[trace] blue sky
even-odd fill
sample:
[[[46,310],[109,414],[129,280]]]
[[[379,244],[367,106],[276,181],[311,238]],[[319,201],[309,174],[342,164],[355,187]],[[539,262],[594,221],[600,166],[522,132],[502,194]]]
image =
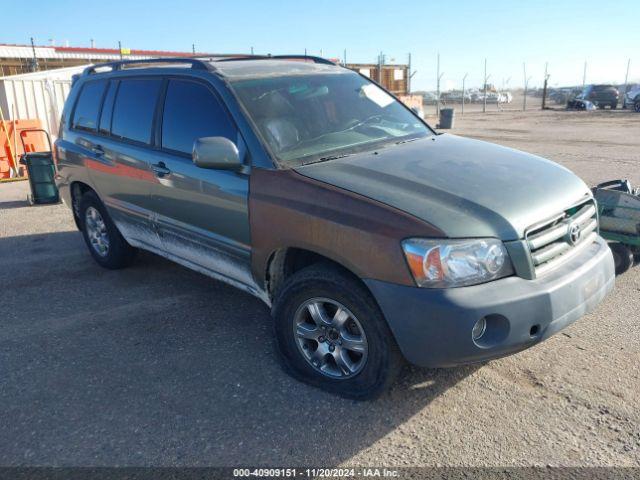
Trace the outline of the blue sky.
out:
[[[403,63],[412,52],[415,89],[434,89],[436,80],[436,55],[440,52],[443,89],[459,87],[464,74],[468,72],[467,85],[481,85],[484,57],[488,62],[489,81],[499,86],[520,87],[523,82],[523,61],[532,86],[542,84],[545,62],[549,63],[550,85],[582,84],[583,64],[587,61],[587,82],[623,82],[627,61],[631,57],[630,80],[640,81],[640,29],[634,27],[640,17],[640,0],[622,0],[610,3],[601,0],[511,1],[492,0],[488,2],[456,1],[327,1],[281,0],[277,2],[260,1],[140,0],[97,2],[62,0],[30,0],[28,9],[20,2],[7,2],[3,7],[0,43],[28,43],[31,35],[41,45],[53,38],[58,46],[67,41],[74,46],[88,46],[92,37],[98,47],[117,47],[118,39],[128,48],[190,51],[193,42],[199,52],[249,52],[253,46],[256,53],[299,53],[322,54],[327,57],[342,57],[345,47],[349,62],[374,62],[380,50],[390,59]]]

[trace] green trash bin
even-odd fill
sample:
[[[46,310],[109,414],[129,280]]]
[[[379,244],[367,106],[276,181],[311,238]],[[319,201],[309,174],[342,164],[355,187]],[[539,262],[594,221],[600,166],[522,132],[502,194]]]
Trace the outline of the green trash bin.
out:
[[[46,135],[50,149],[48,152],[28,152],[23,154],[21,158],[20,163],[26,166],[30,185],[31,193],[28,197],[29,204],[46,204],[59,202],[59,195],[58,190],[55,184],[55,167],[51,147],[51,142],[48,134],[45,130],[39,129],[29,129],[21,132],[21,139],[24,151],[26,151],[24,143],[24,134],[31,132],[41,132]]]

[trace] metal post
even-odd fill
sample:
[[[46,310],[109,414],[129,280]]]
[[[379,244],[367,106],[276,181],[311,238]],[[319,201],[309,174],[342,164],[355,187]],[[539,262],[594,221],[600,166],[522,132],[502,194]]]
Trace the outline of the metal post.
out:
[[[623,94],[623,107],[625,106],[625,102],[628,85],[628,77],[630,65],[630,59],[629,57],[627,64],[624,87]]]
[[[411,96],[411,53],[409,53],[408,56],[408,61],[407,80],[406,78],[407,84],[407,94]]]
[[[348,64],[347,63],[347,51],[348,50],[344,49],[344,53],[343,57],[344,65]]]
[[[440,77],[441,79],[440,72],[440,55],[438,52],[437,57],[437,83],[436,98],[437,96],[436,103],[436,115],[439,119],[440,105]]]
[[[523,62],[524,86],[524,90],[523,107],[523,111],[526,111],[527,90],[528,84],[526,72],[526,63]]]
[[[461,111],[461,115],[464,115],[464,111],[465,93],[465,81],[468,75],[468,73],[465,73],[462,80],[462,98]]]
[[[123,59],[122,52],[121,41],[118,41],[119,53],[120,58],[121,60]]]
[[[31,42],[32,49],[33,55],[33,60],[32,71],[38,71],[38,62],[35,48],[34,41],[33,37],[30,38]]]
[[[484,85],[483,106],[483,113],[487,112],[486,111],[487,97],[487,83],[488,79],[487,74],[487,60],[485,57],[484,62]]]
[[[254,48],[252,45],[250,48],[251,55],[254,55]]]
[[[195,44],[192,44],[192,52],[194,56],[196,53]]]
[[[584,88],[586,83],[586,77],[587,67],[587,63],[585,60],[584,64],[583,75],[582,87]]]

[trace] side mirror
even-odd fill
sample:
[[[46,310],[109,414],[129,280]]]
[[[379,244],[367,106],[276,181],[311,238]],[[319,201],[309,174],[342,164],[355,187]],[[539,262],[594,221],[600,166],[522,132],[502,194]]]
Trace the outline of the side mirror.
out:
[[[224,137],[204,137],[195,140],[193,148],[192,159],[194,164],[200,168],[213,169],[238,170],[243,167],[237,146],[231,141]]]

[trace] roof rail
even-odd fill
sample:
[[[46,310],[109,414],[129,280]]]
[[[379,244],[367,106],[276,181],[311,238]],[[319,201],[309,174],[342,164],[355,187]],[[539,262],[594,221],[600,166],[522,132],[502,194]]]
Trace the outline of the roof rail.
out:
[[[309,55],[246,55],[244,56],[239,56],[215,59],[212,61],[219,62],[247,60],[266,60],[270,59],[285,60],[306,60],[313,61],[314,63],[330,65],[336,65],[335,63],[327,59],[321,57]]]
[[[127,66],[144,65],[142,66],[157,64],[190,64],[192,69],[203,70],[209,70],[210,68],[207,62],[199,59],[180,57],[179,58],[171,57],[167,58],[159,58],[135,60],[126,60],[111,62],[97,64],[86,68],[83,72],[83,76],[98,73],[97,70],[104,68],[109,68],[113,71],[117,71],[127,67]]]

